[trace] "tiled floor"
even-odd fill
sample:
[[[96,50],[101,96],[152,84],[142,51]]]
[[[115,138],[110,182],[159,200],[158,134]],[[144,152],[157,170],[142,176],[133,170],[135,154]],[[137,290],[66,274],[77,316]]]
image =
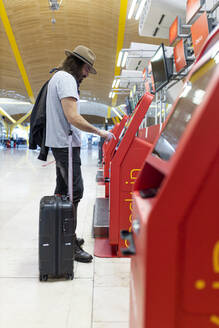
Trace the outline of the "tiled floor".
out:
[[[55,179],[55,167],[54,163],[44,166],[44,162],[37,160],[37,152],[21,149],[16,150],[0,150],[0,296],[0,328],[12,328],[16,327],[31,328],[128,328],[129,306],[129,259],[111,259],[95,258],[91,264],[75,263],[75,279],[71,281],[62,281],[39,282],[38,275],[38,227],[39,201],[42,196],[53,194]],[[94,241],[91,236],[93,208],[96,196],[103,194],[103,186],[97,186],[95,180],[97,168],[97,148],[82,150],[82,166],[85,188],[84,197],[79,206],[79,221],[77,233],[86,239],[85,249],[93,254]],[[53,160],[50,154],[47,164]]]

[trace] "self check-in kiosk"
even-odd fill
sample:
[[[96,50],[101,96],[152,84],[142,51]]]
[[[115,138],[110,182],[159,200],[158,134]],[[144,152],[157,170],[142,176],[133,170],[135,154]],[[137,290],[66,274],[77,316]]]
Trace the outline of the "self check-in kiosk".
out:
[[[131,261],[131,283],[130,328],[211,328],[219,326],[219,221],[218,206],[219,184],[219,112],[218,108],[219,98],[219,44],[217,41],[193,67],[187,78],[182,92],[173,106],[162,133],[147,157],[139,175],[134,185],[132,222],[132,235],[124,234],[129,241],[129,252],[133,254]]]
[[[104,184],[105,186],[105,197],[109,197],[109,187],[108,183],[109,177],[109,163],[111,159],[112,154],[118,141],[118,139],[123,128],[129,116],[125,115],[124,115],[120,123],[116,123],[116,124],[110,132],[114,133],[115,139],[113,138],[109,141],[105,141],[102,146],[102,157],[101,166],[99,170],[97,171],[96,180],[99,184]]]
[[[116,249],[117,255],[121,256],[120,248],[128,246],[126,241],[123,241],[120,237],[120,229],[130,229],[132,220],[132,210],[131,206],[132,192],[132,188],[144,159],[151,147],[151,144],[137,137],[136,134],[141,123],[153,99],[153,95],[146,93],[139,102],[134,112],[121,133],[120,137],[110,164],[110,191],[109,214],[109,243]]]
[[[136,136],[140,125],[152,101],[153,97],[150,93],[146,93],[140,100],[132,114],[128,118],[121,132],[117,143],[111,156],[109,171],[109,198],[103,197],[98,197],[95,202],[93,220],[93,234],[95,238],[95,248],[94,252],[95,256],[106,257],[121,256],[120,247],[127,245],[120,239],[120,230],[131,226],[131,214],[132,210],[130,206],[130,200],[132,196],[131,191],[135,180],[142,164],[152,144]]]

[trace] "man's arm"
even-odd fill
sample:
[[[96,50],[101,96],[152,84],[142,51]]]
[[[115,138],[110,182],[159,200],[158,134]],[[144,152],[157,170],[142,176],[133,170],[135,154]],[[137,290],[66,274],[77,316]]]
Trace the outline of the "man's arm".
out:
[[[107,139],[108,137],[110,140],[110,135],[113,135],[109,132],[104,130],[101,130],[97,128],[91,124],[80,115],[77,110],[77,101],[76,99],[71,97],[67,97],[62,99],[61,100],[62,107],[65,115],[69,123],[73,125],[79,129],[83,131],[96,134],[102,137]]]

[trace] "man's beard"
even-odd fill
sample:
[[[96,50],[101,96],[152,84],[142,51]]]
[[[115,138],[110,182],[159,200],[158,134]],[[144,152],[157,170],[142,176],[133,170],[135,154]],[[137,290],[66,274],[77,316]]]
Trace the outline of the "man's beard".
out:
[[[79,82],[79,84],[81,84],[83,80],[86,76],[80,76],[78,80]]]

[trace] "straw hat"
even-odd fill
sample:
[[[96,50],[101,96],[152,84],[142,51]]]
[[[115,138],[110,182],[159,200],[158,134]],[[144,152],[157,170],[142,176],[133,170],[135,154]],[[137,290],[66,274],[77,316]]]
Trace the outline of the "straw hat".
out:
[[[96,58],[96,56],[93,51],[86,47],[87,46],[78,45],[73,51],[65,50],[66,57],[67,56],[72,56],[72,55],[78,58],[89,65],[91,69],[90,68],[90,73],[95,74],[97,73],[93,66]]]

